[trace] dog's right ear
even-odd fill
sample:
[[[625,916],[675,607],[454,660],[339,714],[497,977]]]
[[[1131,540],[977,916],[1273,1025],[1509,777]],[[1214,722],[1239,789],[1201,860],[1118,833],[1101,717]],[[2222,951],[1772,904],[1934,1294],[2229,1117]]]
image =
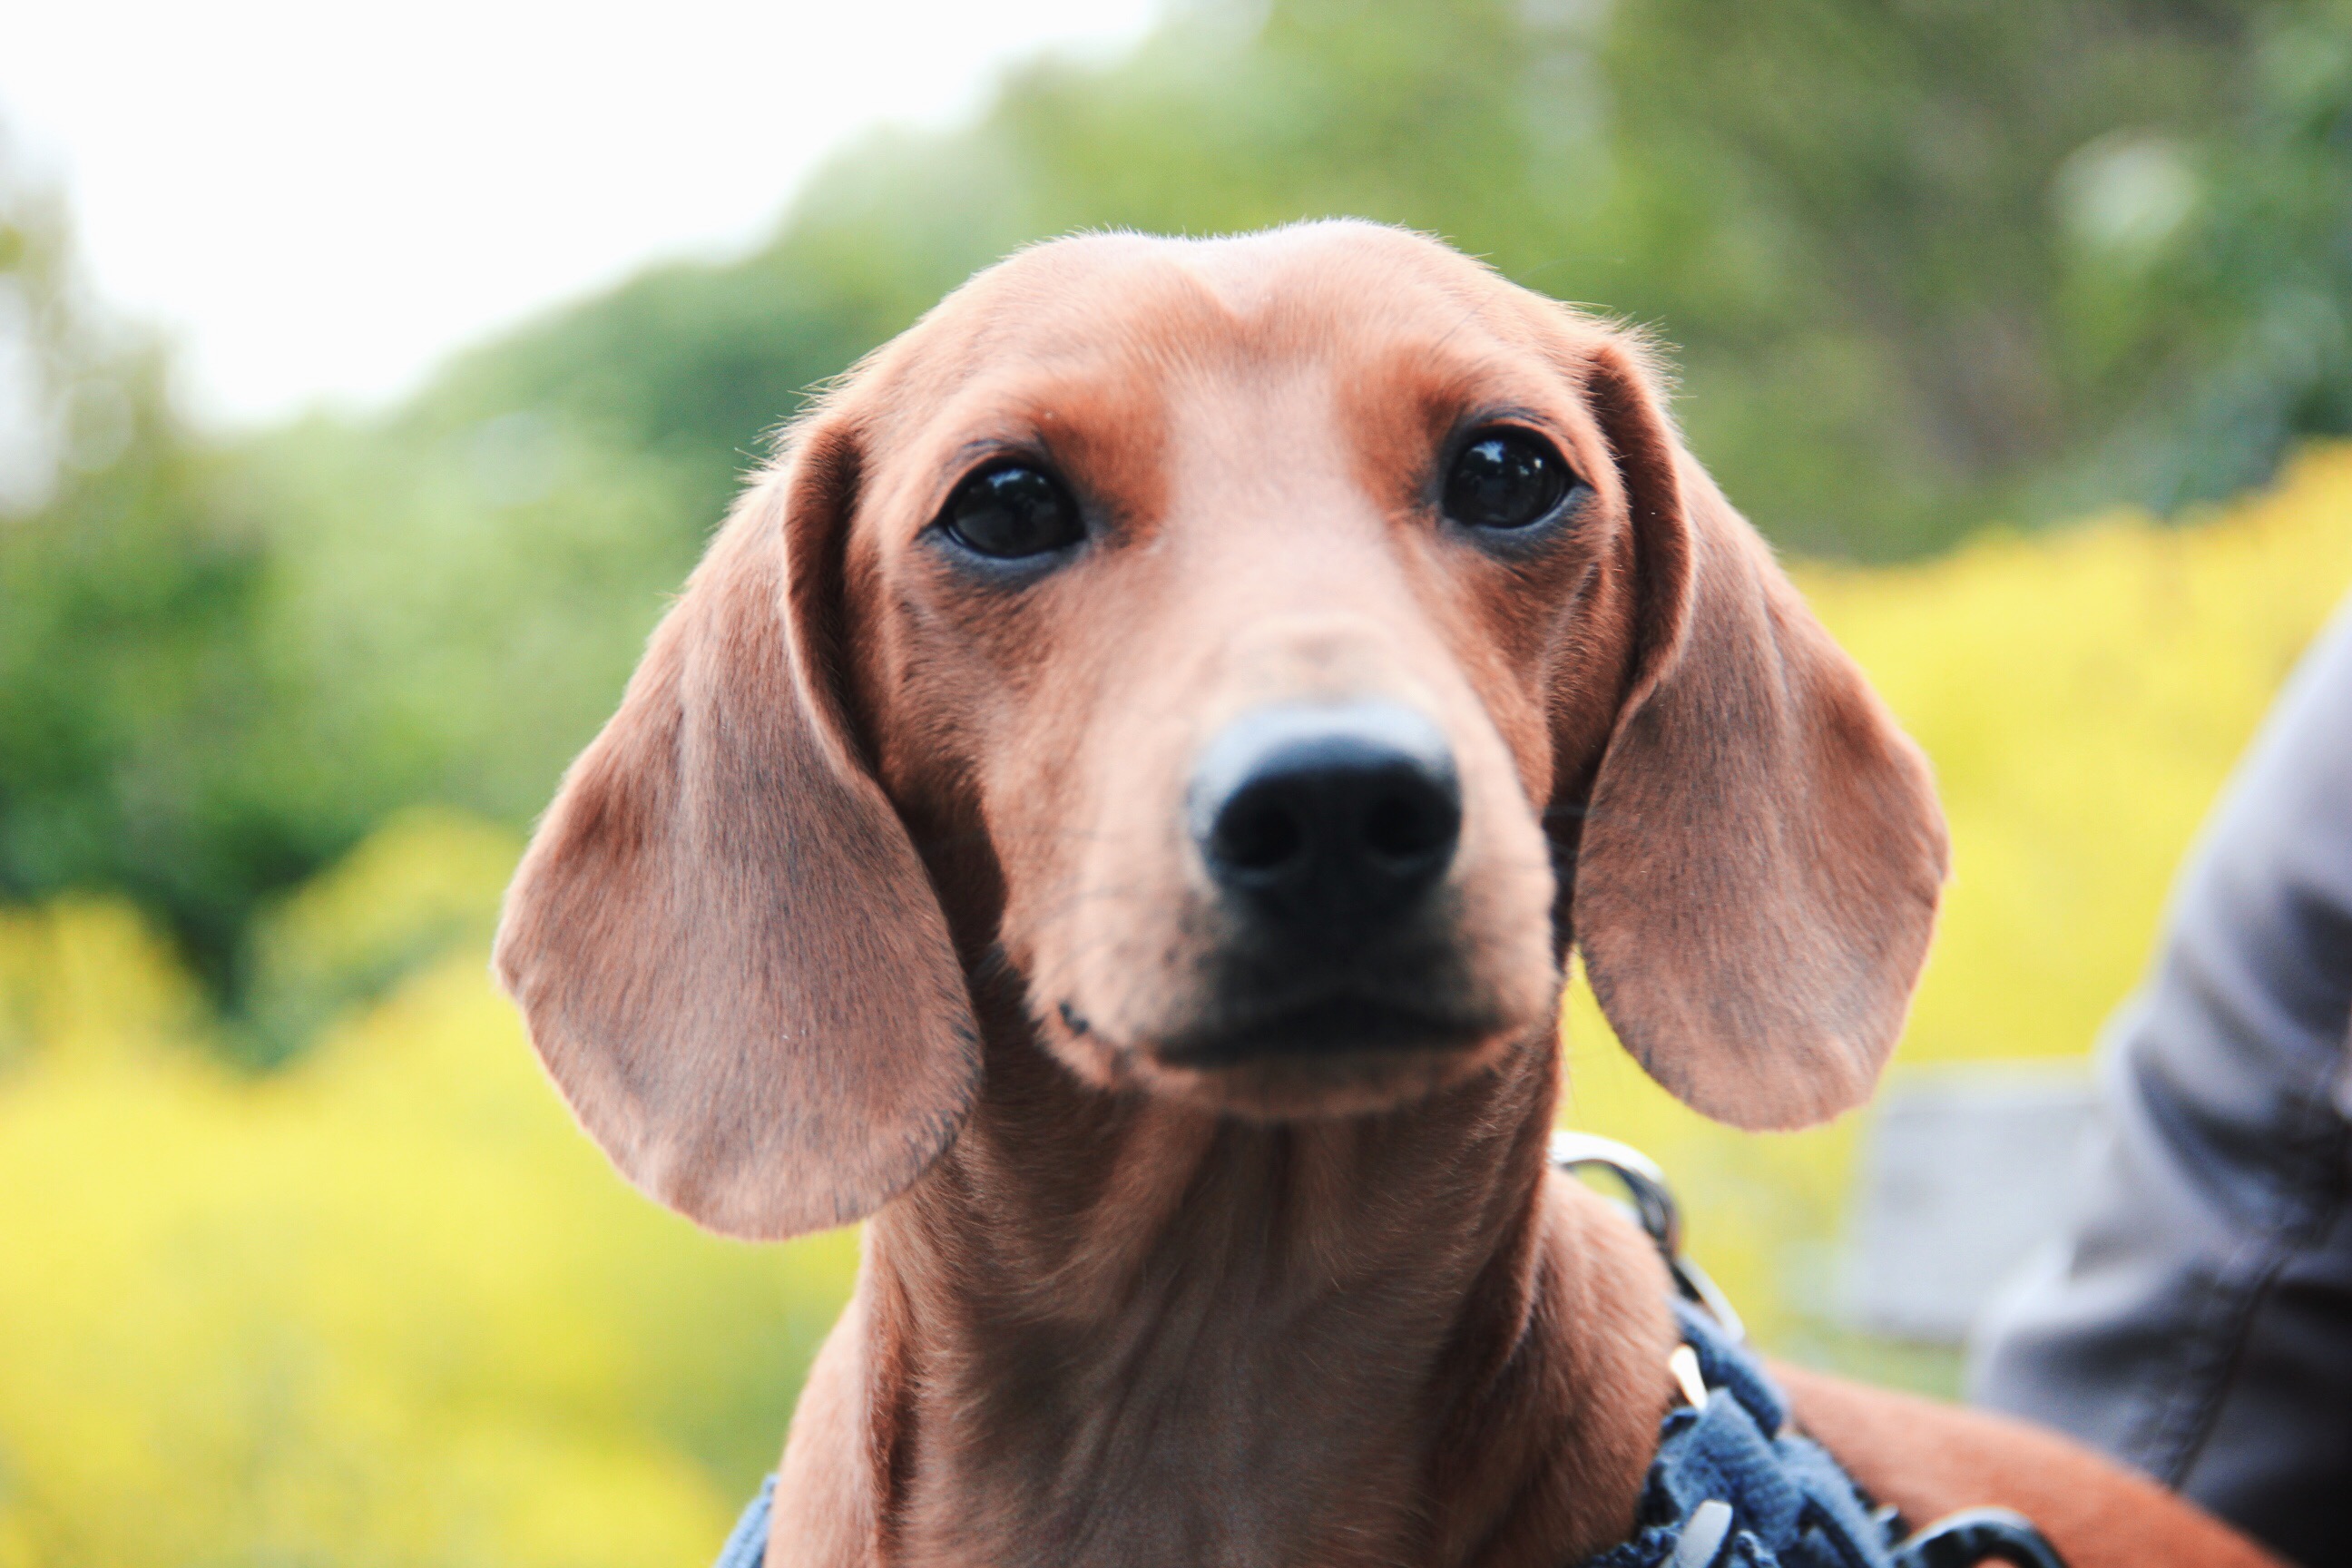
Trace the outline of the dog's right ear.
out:
[[[495,971],[523,1011],[534,1046],[580,1121],[629,1181],[712,1230],[745,1238],[782,1237],[861,1218],[916,1179],[953,1137],[977,1087],[980,1051],[968,994],[941,910],[899,818],[850,742],[833,679],[843,537],[858,483],[859,443],[837,416],[805,431],[786,464],[747,494],[656,634],[614,718],[570,770],[509,889],[496,947]]]

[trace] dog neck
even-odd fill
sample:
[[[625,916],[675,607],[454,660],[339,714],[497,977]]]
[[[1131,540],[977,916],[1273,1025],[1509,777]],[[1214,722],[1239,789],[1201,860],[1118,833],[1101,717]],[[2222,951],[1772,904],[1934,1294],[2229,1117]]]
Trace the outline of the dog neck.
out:
[[[914,1563],[1562,1563],[1624,1537],[1667,1398],[1672,1330],[1662,1269],[1638,1234],[1594,1198],[1547,1173],[1543,1152],[1559,1088],[1558,1053],[1549,1040],[1528,1044],[1478,1079],[1394,1113],[1276,1124],[1251,1124],[1156,1099],[1115,1099],[1080,1086],[1025,1036],[992,1029],[985,1091],[953,1148],[924,1181],[871,1222],[858,1297],[815,1375],[800,1420],[858,1425],[866,1474],[851,1479],[869,1557]],[[797,1427],[784,1483],[801,1488],[814,1446]]]

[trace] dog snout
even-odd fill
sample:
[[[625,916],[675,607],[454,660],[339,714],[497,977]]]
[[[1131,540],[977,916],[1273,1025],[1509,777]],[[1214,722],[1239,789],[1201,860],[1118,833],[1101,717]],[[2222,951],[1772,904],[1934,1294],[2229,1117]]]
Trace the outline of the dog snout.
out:
[[[1219,889],[1255,921],[1313,946],[1357,941],[1399,921],[1423,903],[1453,863],[1462,830],[1462,791],[1452,748],[1433,721],[1402,703],[1366,700],[1337,704],[1282,704],[1248,711],[1214,736],[1198,759],[1189,794],[1192,835],[1203,864]]]

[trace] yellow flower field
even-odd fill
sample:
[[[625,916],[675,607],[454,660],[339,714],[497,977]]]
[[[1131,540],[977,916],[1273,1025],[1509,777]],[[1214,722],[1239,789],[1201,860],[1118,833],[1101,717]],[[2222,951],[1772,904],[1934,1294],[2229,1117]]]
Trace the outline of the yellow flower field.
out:
[[[761,1249],[710,1239],[630,1193],[570,1125],[484,973],[482,937],[516,842],[461,818],[407,816],[281,909],[264,941],[256,1026],[324,1033],[293,1068],[261,1079],[232,1076],[201,1047],[214,1027],[155,939],[120,906],[76,902],[0,914],[0,1568],[167,1563],[637,1565],[706,1562],[779,1441],[801,1372],[851,1278],[852,1236]],[[2144,961],[2172,866],[2280,679],[2352,579],[2352,448],[2309,454],[2275,489],[2179,530],[2120,517],[2031,538],[1993,535],[1924,567],[1801,572],[1813,602],[1935,757],[1956,833],[1958,878],[1901,1064],[2081,1055]],[[1848,1179],[1854,1125],[1766,1139],[1715,1130],[1668,1101],[1617,1051],[1581,986],[1567,1005],[1575,1121],[1642,1143],[1666,1163],[1691,1205],[1696,1247],[1770,1344],[1820,1354],[1824,1264]]]
[[[712,1240],[635,1195],[567,1122],[471,943],[419,971],[380,1004],[342,1020],[298,1067],[260,1082],[233,1078],[198,1052],[188,990],[135,921],[110,906],[62,905],[0,926],[1,990],[20,1043],[0,1088],[0,1565],[307,1563],[627,1565],[705,1562],[776,1448],[801,1372],[845,1291],[856,1257],[849,1233],[764,1250]],[[452,889],[433,873],[480,850],[481,831],[430,821],[402,825],[310,913],[430,914]]]

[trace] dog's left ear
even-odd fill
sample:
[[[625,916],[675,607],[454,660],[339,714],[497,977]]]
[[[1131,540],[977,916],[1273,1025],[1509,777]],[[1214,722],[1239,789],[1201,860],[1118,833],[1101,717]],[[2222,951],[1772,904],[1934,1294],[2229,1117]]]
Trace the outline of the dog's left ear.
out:
[[[1612,450],[1632,515],[1642,611],[1637,666],[1592,786],[1579,845],[1571,906],[1575,931],[1600,1003],[1621,1039],[1661,1084],[1700,1112],[1743,1128],[1787,1129],[1823,1121],[1866,1100],[1898,1037],[1928,944],[1949,859],[1946,829],[1926,759],[1806,606],[1759,539],[1683,447],[1637,354],[1612,340],[1592,358],[1586,392]]]

